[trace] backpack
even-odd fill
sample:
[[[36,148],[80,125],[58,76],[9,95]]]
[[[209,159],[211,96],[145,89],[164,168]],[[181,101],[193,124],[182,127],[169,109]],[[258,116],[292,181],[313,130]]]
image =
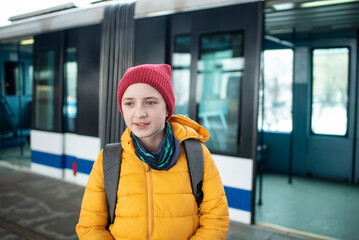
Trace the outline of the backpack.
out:
[[[116,202],[117,202],[117,193],[120,175],[121,167],[122,153],[122,149],[121,142],[117,143],[107,144],[104,149],[103,154],[103,169],[105,190],[107,202],[109,218],[108,226],[114,222]],[[203,154],[201,144],[198,140],[192,139],[183,140],[187,160],[190,177],[191,181],[192,190],[199,208],[199,206],[203,198],[202,184],[203,182]]]

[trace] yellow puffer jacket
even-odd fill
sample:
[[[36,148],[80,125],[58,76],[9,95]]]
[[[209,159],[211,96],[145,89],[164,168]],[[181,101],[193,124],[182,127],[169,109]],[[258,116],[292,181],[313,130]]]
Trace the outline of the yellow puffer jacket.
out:
[[[225,239],[229,225],[228,206],[220,176],[213,160],[207,148],[202,144],[204,160],[204,169],[203,188],[204,197],[200,207],[200,216],[199,218],[197,203],[192,192],[186,157],[184,151],[182,143],[181,146],[181,153],[176,165],[167,171],[157,171],[150,168],[135,156],[134,149],[129,129],[126,129],[121,139],[123,148],[121,169],[114,223],[106,230],[108,216],[103,177],[102,156],[102,150],[94,165],[88,181],[83,199],[79,221],[75,229],[80,239],[94,239],[98,240],[111,239],[152,239],[156,240],[215,239]],[[189,138],[194,138],[204,142],[208,140],[209,135],[206,129],[188,118],[179,115],[175,115],[169,120],[174,134],[180,142]]]

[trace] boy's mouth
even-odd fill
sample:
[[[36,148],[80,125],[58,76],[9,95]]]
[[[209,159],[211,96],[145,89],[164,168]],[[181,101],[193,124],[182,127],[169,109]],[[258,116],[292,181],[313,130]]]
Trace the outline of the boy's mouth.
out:
[[[134,123],[134,125],[138,128],[143,128],[149,125],[149,123]]]

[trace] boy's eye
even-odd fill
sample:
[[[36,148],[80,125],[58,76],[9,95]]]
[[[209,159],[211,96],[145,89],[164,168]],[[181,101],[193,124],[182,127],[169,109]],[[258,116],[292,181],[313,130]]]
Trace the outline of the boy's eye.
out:
[[[134,104],[131,102],[125,102],[124,105],[127,106],[132,106]]]
[[[148,101],[147,103],[148,105],[152,105],[156,103],[152,101]]]

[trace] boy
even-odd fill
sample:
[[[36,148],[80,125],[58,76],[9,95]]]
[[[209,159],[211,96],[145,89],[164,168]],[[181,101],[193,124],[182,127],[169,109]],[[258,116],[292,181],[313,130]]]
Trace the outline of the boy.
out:
[[[121,138],[122,150],[122,160],[114,222],[108,226],[108,212],[104,185],[103,168],[103,150],[99,156],[92,169],[86,188],[82,204],[79,222],[75,228],[80,239],[159,239],[167,240],[202,239],[225,239],[229,226],[228,206],[223,186],[216,166],[208,150],[203,144],[209,137],[208,131],[197,123],[184,116],[173,115],[175,103],[171,80],[171,69],[169,65],[163,64],[155,65],[147,64],[129,68],[125,73],[119,84],[117,92],[117,100],[120,112],[124,118],[127,128]],[[203,199],[198,208],[196,200],[191,189],[191,181],[188,169],[186,156],[182,142],[190,138],[200,140],[203,151],[204,170],[202,191]]]

